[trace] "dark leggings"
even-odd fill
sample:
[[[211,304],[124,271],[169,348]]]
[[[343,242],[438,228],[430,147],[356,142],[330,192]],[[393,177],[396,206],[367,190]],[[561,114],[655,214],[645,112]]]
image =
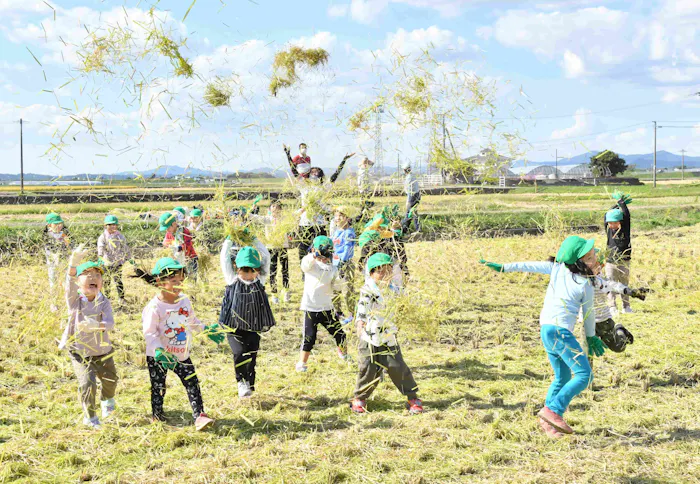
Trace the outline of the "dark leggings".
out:
[[[188,399],[192,408],[193,418],[196,419],[204,410],[201,392],[195,368],[190,358],[188,358],[184,361],[178,362],[173,371],[180,379],[186,391]],[[151,356],[146,356],[151,385],[151,397],[152,413],[153,417],[159,420],[165,420],[163,408],[164,397],[166,392],[166,380],[168,371]]]
[[[612,352],[623,352],[628,344],[632,344],[634,340],[633,335],[623,326],[611,319],[609,319],[596,323],[596,334]]]
[[[311,226],[298,226],[297,240],[299,260],[301,261],[305,255],[307,255],[313,244],[313,240],[320,235],[326,235],[326,227],[317,225]]]
[[[110,266],[104,267],[105,271],[103,279],[104,294],[108,293],[111,281],[113,278],[116,288],[118,297],[123,300],[124,296],[124,287],[122,279],[122,264],[117,266]]]
[[[315,312],[305,311],[303,335],[302,347],[302,351],[311,352],[316,342],[318,324],[321,324],[333,337],[338,347],[345,349],[346,335],[334,311],[329,309],[328,311]]]
[[[256,374],[255,370],[256,362],[261,340],[259,333],[237,329],[227,333],[227,339],[233,354],[235,369],[236,381],[244,381],[248,382],[253,390],[255,389],[255,378]]]
[[[288,251],[285,247],[280,249],[270,249],[270,273],[269,277],[271,290],[273,294],[277,293],[277,278],[276,280],[277,273],[278,261],[281,267],[282,277],[282,285],[285,290],[289,288],[288,254]]]

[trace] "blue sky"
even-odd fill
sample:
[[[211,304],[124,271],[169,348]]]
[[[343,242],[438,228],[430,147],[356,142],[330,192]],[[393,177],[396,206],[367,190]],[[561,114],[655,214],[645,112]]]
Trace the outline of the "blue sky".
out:
[[[103,35],[116,25],[134,27],[149,21],[147,2],[0,0],[0,80],[1,172],[19,171],[18,118],[25,118],[25,171],[58,174],[147,170],[164,163],[229,170],[284,166],[281,145],[308,142],[315,165],[332,166],[348,151],[374,156],[374,142],[369,133],[350,133],[346,118],[375,100],[378,86],[401,78],[387,73],[396,53],[414,60],[428,45],[437,63],[435,72],[468,71],[497,86],[495,114],[503,131],[517,130],[526,142],[519,149],[532,162],[577,154],[592,149],[612,149],[626,154],[652,151],[652,120],[668,127],[658,132],[658,149],[700,156],[700,95],[700,47],[700,3],[696,0],[627,1],[583,0],[502,1],[468,0],[352,0],[289,2],[263,0],[227,2],[197,1],[183,23],[190,1],[159,1],[154,22],[176,40],[187,39],[181,53],[195,66],[196,79],[176,78],[164,58],[152,54],[136,63],[136,72],[147,77],[139,100],[124,91],[126,70],[116,70],[114,75],[83,74],[78,53],[91,32]],[[299,84],[272,99],[266,92],[274,53],[290,45],[326,48],[331,54],[330,65],[318,72],[304,72]],[[383,120],[384,161],[424,157],[429,135],[423,129],[409,131],[392,119]],[[205,83],[218,76],[236,91],[230,108],[211,109],[201,101]],[[449,123],[462,155],[476,154],[486,141],[457,118]],[[95,134],[70,119],[94,121]]]

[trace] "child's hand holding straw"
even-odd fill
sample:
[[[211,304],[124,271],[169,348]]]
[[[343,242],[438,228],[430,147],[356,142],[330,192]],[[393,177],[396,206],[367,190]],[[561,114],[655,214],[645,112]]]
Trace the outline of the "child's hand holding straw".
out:
[[[204,332],[208,338],[218,345],[222,343],[225,339],[225,335],[223,330],[219,324],[215,323],[216,324],[209,325],[204,327]]]
[[[478,263],[486,265],[489,268],[497,272],[504,272],[503,265],[501,264],[485,261],[484,259],[480,259]]]
[[[177,364],[177,360],[175,356],[171,354],[162,348],[157,348],[155,351],[155,359],[163,368],[167,369],[174,370]]]

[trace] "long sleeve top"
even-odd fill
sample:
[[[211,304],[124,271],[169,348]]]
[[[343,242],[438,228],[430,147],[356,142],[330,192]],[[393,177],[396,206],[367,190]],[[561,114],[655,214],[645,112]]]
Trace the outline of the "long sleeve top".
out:
[[[621,294],[629,294],[630,290],[627,286],[619,282],[613,281],[597,276],[590,280],[594,290],[594,303],[595,321],[598,323],[612,318],[607,300],[607,295],[610,293]]]
[[[236,246],[230,238],[226,238],[222,246],[220,254],[220,265],[227,286],[233,284],[237,279],[237,275],[234,263],[236,255],[241,247]],[[253,241],[252,246],[257,249],[261,257],[261,265],[259,275],[259,279],[263,287],[270,272],[270,256],[269,252],[259,239],[255,238]]]
[[[346,229],[336,229],[331,237],[334,245],[333,264],[335,266],[352,260],[357,237],[354,228],[349,227]]]
[[[161,301],[156,295],[142,311],[142,320],[143,332],[146,343],[146,355],[154,357],[157,348],[162,348],[176,356],[180,362],[188,359],[193,340],[193,335],[204,329],[204,324],[196,317],[189,298],[181,294],[177,303],[171,304]]]
[[[69,253],[71,248],[70,237],[69,231],[64,227],[62,231],[58,232],[52,232],[46,228],[44,230],[44,248],[46,255],[55,254],[65,255]]]
[[[270,249],[289,248],[289,239],[287,235],[283,233],[283,240],[279,241],[274,237],[275,233],[275,228],[280,221],[276,219],[271,215],[261,215],[253,214],[248,216],[253,220],[263,225],[265,233],[265,237],[267,245]]]
[[[111,303],[102,293],[98,294],[93,301],[89,301],[86,297],[80,294],[76,283],[77,278],[68,274],[66,278],[65,292],[66,302],[69,313],[68,321],[59,344],[59,349],[67,349],[84,357],[100,356],[112,353],[112,345],[109,337],[109,333],[115,325]],[[80,331],[82,324],[90,322],[104,323],[104,330],[90,331]]]
[[[97,240],[97,252],[107,266],[121,266],[127,261],[132,258],[132,252],[123,234],[117,231],[113,234],[104,231]]]
[[[386,303],[380,289],[377,285],[371,278],[367,277],[363,286],[360,290],[360,294],[357,307],[357,312],[356,319],[364,323],[360,336],[361,339],[374,346],[394,346],[398,345],[396,336],[398,329],[393,320],[389,318],[386,309]],[[387,290],[395,294],[399,290],[394,285],[390,285]]]
[[[619,230],[614,230],[609,227],[607,222],[603,221],[607,237],[607,249],[608,247],[607,261],[614,264],[622,260],[630,260],[632,251],[631,240],[630,213],[625,201],[619,200],[617,205],[623,214],[623,219]]]
[[[304,311],[315,312],[328,311],[334,308],[332,299],[335,291],[339,291],[343,289],[344,283],[339,275],[338,268],[330,264],[321,263],[315,259],[314,254],[308,254],[301,260],[301,268],[305,275],[304,282],[304,289],[300,309]]]
[[[418,180],[416,176],[411,172],[405,175],[404,186],[404,190],[406,195],[410,196],[420,192],[420,185]]]
[[[593,288],[588,278],[572,273],[564,264],[553,262],[517,262],[503,265],[504,272],[525,272],[545,274],[549,274],[550,278],[540,316],[540,325],[552,325],[564,328],[573,333],[579,311],[583,310],[585,333],[587,337],[595,335],[595,312],[593,306]]]

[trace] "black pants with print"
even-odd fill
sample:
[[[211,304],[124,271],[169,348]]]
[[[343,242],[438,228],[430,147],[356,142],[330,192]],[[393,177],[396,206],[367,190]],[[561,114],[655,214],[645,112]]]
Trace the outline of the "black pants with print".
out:
[[[347,335],[343,330],[334,310],[315,312],[305,311],[302,347],[302,351],[311,352],[316,342],[318,324],[321,324],[333,337],[338,347],[345,349]]]
[[[288,250],[285,248],[278,249],[269,249],[270,257],[270,271],[269,280],[272,294],[277,294],[277,274],[278,262],[281,267],[282,279],[282,284],[284,289],[289,289],[289,280],[288,257]]]
[[[227,332],[227,339],[233,354],[236,378],[237,382],[246,381],[251,385],[251,390],[255,390],[255,380],[256,374],[255,370],[258,350],[259,351],[261,338],[259,333],[237,329],[232,332]]]
[[[204,412],[202,396],[195,368],[190,358],[188,358],[184,361],[178,362],[173,371],[180,379],[186,391],[188,399],[191,405],[194,419]],[[164,397],[166,392],[166,386],[167,370],[151,356],[146,356],[151,385],[151,397],[152,413],[153,417],[159,420],[165,420],[163,408]]]

